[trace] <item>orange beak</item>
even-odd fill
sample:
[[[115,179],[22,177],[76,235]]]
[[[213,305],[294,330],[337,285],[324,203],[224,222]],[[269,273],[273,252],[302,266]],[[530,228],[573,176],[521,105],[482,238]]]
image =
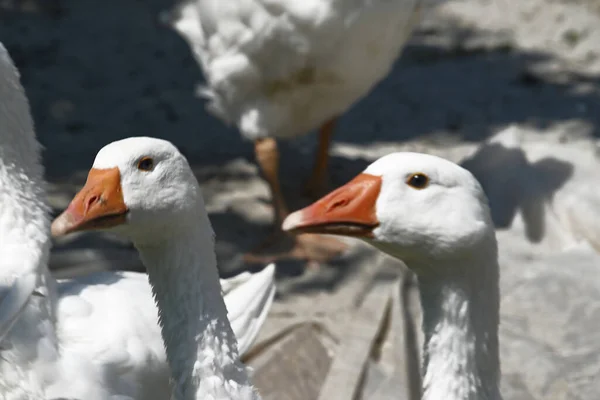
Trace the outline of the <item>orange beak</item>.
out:
[[[282,226],[282,230],[297,233],[318,233],[367,238],[374,237],[372,232],[379,224],[376,215],[376,202],[380,192],[382,181],[382,177],[362,173],[345,185],[341,187],[309,206],[291,214],[285,219]]]
[[[84,186],[71,202],[66,210],[54,220],[51,226],[51,232],[54,237],[62,236],[72,232],[106,228],[112,227],[125,223],[128,210],[124,202],[120,180],[119,168],[115,167],[110,169],[91,169],[86,182]]]

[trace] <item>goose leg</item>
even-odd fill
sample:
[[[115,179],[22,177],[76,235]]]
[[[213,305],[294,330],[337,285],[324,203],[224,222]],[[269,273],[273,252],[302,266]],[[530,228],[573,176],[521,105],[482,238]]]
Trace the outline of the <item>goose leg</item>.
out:
[[[329,151],[331,141],[337,120],[337,116],[322,124],[319,130],[319,142],[311,176],[307,182],[303,192],[312,199],[316,199],[323,195],[326,188]]]
[[[264,177],[267,182],[272,197],[272,201],[274,208],[274,223],[280,225],[289,213],[281,188],[278,175],[279,171],[279,153],[276,140],[272,138],[264,138],[255,141],[255,156]]]
[[[299,260],[315,262],[324,262],[340,254],[347,247],[344,243],[336,239],[319,235],[307,234],[295,236],[282,232],[281,225],[283,221],[289,214],[289,210],[285,201],[278,177],[279,165],[279,153],[275,139],[266,138],[255,141],[255,152],[256,158],[271,193],[274,210],[274,225],[272,233],[258,246],[244,256],[244,260],[249,263],[266,263],[281,260]],[[285,250],[277,249],[267,253],[268,248],[282,241],[292,242],[291,247],[287,245]]]

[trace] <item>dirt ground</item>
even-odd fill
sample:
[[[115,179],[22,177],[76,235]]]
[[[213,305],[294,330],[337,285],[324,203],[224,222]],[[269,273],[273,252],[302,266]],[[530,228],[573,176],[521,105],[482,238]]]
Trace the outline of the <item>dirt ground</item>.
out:
[[[167,139],[179,146],[197,170],[217,236],[217,251],[223,277],[248,268],[239,258],[268,229],[269,219],[268,191],[253,162],[252,145],[242,140],[236,131],[204,112],[203,101],[195,96],[195,88],[203,79],[183,39],[159,23],[158,13],[173,6],[169,0],[101,2],[92,0],[0,1],[0,37],[19,67],[35,118],[39,139],[45,147],[44,156],[54,212],[64,208],[81,183],[97,151],[108,142],[130,136],[154,136]],[[562,152],[559,136],[592,148],[600,134],[600,2],[596,0],[488,0],[457,0],[446,3],[427,14],[389,77],[341,118],[332,153],[330,187],[338,186],[360,172],[369,162],[392,151],[408,150],[432,153],[460,162],[472,155],[484,141],[514,123],[526,138],[525,153],[540,146]],[[557,256],[546,247],[534,247],[527,238],[528,224],[513,223],[517,210],[499,217],[499,238],[507,266],[503,266],[503,334],[504,399],[594,399],[600,387],[593,378],[600,370],[600,340],[587,338],[600,330],[594,318],[574,317],[576,311],[564,312],[565,304],[554,305],[530,293],[556,296],[550,289],[528,290],[520,303],[508,289],[527,281],[534,285],[580,285],[581,277],[552,275],[542,265],[561,265],[563,253]],[[372,267],[381,263],[380,256],[364,246],[355,246],[348,255],[317,270],[305,271],[302,265],[278,265],[278,297],[265,331],[273,333],[293,318],[314,318],[317,313],[329,321],[343,320],[375,275]],[[108,235],[81,235],[56,243],[51,265],[61,277],[97,268],[142,269],[132,246]],[[297,194],[311,167],[315,136],[309,135],[283,144],[282,179],[285,191],[295,208],[307,203]],[[573,290],[570,300],[598,309],[600,292],[596,286]],[[581,273],[597,275],[594,251],[580,264]],[[512,189],[504,187],[488,191],[492,205],[506,206],[501,194]],[[536,256],[531,268],[546,277],[533,280],[519,264]],[[551,340],[542,328],[558,322],[563,321]],[[580,171],[576,154],[563,157]],[[571,179],[568,173],[553,190],[557,190]],[[588,184],[598,181],[598,174],[591,174]],[[535,364],[529,354],[541,360]]]

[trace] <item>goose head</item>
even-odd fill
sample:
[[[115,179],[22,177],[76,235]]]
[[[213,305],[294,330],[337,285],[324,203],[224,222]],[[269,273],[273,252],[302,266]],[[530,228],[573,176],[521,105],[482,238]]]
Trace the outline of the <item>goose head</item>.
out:
[[[318,233],[340,235],[360,238],[389,254],[406,261],[426,259],[430,260],[458,258],[470,254],[474,248],[494,234],[487,199],[479,183],[470,172],[451,162],[436,156],[406,152],[387,155],[377,160],[351,181],[309,206],[289,215],[283,223],[283,230],[299,233]]]
[[[177,234],[177,230],[181,230],[198,221],[194,216],[204,210],[202,198],[198,184],[187,161],[174,145],[167,141],[148,137],[134,137],[111,143],[100,150],[95,159],[84,186],[74,198],[68,207],[52,224],[52,234],[57,237],[73,232],[99,229],[116,231],[139,243],[162,239]]]

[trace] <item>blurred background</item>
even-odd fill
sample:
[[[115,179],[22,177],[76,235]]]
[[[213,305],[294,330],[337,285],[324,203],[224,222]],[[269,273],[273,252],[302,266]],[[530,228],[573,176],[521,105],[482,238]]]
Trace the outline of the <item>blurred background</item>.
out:
[[[599,0],[455,0],[450,0],[426,13],[393,70],[373,91],[340,118],[331,153],[330,189],[345,183],[374,160],[393,151],[418,151],[439,155],[461,164],[478,176],[488,194],[501,248],[502,284],[502,362],[504,399],[596,399],[600,388],[596,378],[600,372],[600,262],[600,163],[595,151],[600,132],[600,4]],[[268,191],[255,164],[252,143],[243,140],[235,128],[227,126],[204,110],[204,101],[196,95],[196,87],[203,82],[202,72],[183,39],[159,15],[174,8],[174,0],[0,0],[0,38],[18,66],[30,102],[43,152],[52,206],[56,214],[65,208],[84,180],[98,150],[109,142],[131,136],[154,136],[172,141],[186,155],[198,175],[217,236],[217,250],[222,276],[229,276],[249,268],[239,257],[269,230],[270,207]],[[314,270],[291,262],[278,265],[278,298],[264,332],[266,338],[299,321],[316,321],[331,328],[344,319],[376,279],[392,279],[397,263],[357,243],[348,254]],[[97,269],[144,270],[131,245],[107,234],[81,234],[57,241],[50,264],[59,276],[69,276]],[[281,178],[283,189],[294,209],[309,203],[297,191],[311,169],[317,136],[309,135],[282,142]],[[412,318],[418,321],[418,307],[411,303]]]

